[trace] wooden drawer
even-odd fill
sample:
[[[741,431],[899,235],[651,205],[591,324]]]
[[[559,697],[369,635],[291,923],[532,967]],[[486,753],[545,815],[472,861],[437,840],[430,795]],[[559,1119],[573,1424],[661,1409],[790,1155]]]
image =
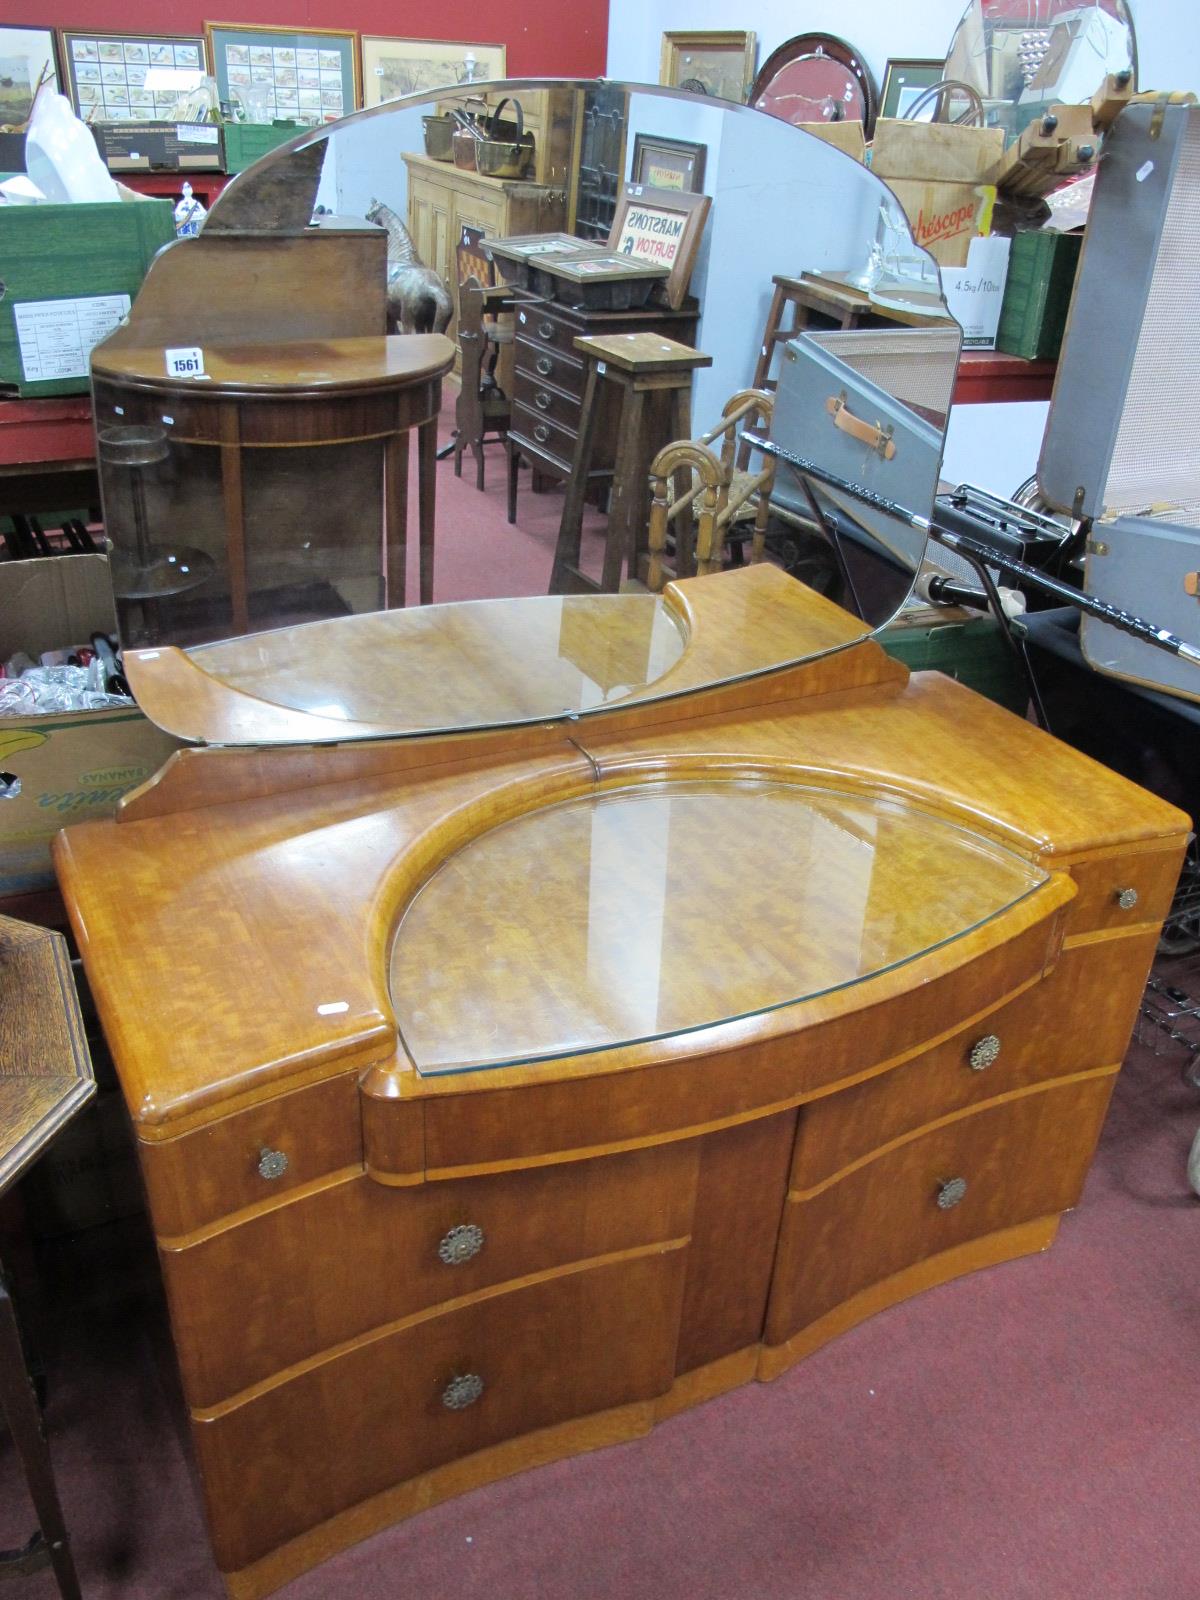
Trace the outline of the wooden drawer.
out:
[[[786,1203],[766,1325],[766,1344],[780,1345],[864,1290],[931,1257],[1008,1228],[1060,1213],[1077,1201],[1108,1102],[1113,1076],[1036,1090],[921,1134],[813,1193],[790,1193]],[[965,1194],[953,1205],[945,1186],[956,1178],[965,1181]]]
[[[1067,937],[1085,932],[1132,927],[1140,924],[1161,923],[1169,909],[1182,862],[1182,847],[1177,845],[1165,851],[1150,851],[1077,863],[1070,870],[1079,892],[1068,916]],[[1130,892],[1136,897],[1130,905]]]
[[[549,384],[580,401],[583,389],[583,365],[579,358],[539,346],[519,335],[515,343],[515,363],[518,369],[527,373],[537,381]]]
[[[571,432],[577,434],[580,422],[580,401],[578,396],[564,393],[530,372],[518,362],[516,371],[513,398],[516,403]]]
[[[574,340],[586,331],[586,325],[564,317],[561,311],[550,310],[544,301],[528,305],[523,305],[516,308],[515,318],[519,341],[538,345],[544,350],[571,357],[578,365],[582,359],[574,349]]]
[[[184,1249],[161,1253],[186,1396],[193,1407],[211,1407],[289,1366],[448,1300],[574,1262],[690,1234],[699,1149],[693,1141],[593,1160],[403,1188],[387,1188],[364,1175],[299,1198]],[[463,1229],[479,1229],[479,1249],[465,1260],[454,1257],[477,1240]]]
[[[539,412],[514,400],[512,411],[512,418],[509,431],[519,443],[522,438],[529,440],[559,462],[565,472],[569,472],[573,459],[576,441],[576,432],[550,422]]]
[[[307,1530],[420,1473],[534,1430],[663,1394],[672,1384],[686,1251],[678,1242],[619,1260],[596,1264],[427,1317],[365,1342],[194,1427],[218,1567],[234,1572]],[[449,1384],[469,1377],[483,1381],[476,1402],[456,1411],[443,1403]]]
[[[791,1178],[792,1190],[809,1189],[880,1148],[942,1117],[1035,1083],[1092,1069],[1116,1066],[1123,1059],[1158,936],[1153,932],[1065,949],[1051,974],[988,1016],[893,1070],[806,1105],[802,1110]],[[992,1058],[991,1040],[997,1041],[999,1053]],[[1071,1020],[1086,1015],[1086,1028]]]
[[[264,1102],[172,1140],[139,1142],[141,1162],[156,1235],[168,1239],[202,1228],[247,1207],[276,1199],[299,1187],[338,1172],[362,1166],[361,1117],[358,1092],[358,1070]],[[283,1157],[282,1173],[279,1159],[263,1161],[268,1156]]]

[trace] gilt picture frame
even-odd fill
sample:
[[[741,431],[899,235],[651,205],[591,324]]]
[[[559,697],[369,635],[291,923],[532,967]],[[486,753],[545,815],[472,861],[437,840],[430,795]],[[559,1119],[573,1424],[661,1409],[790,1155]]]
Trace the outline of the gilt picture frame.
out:
[[[374,106],[403,95],[502,79],[507,76],[505,44],[400,38],[363,35],[360,40],[364,106]]]
[[[670,271],[664,289],[667,304],[678,310],[685,300],[711,203],[708,195],[627,183],[619,197],[607,249],[639,262],[669,266]]]
[[[220,101],[227,102],[253,94],[270,118],[314,125],[336,120],[361,106],[358,40],[356,31],[308,27],[286,28],[237,23],[205,22],[205,31]]]
[[[746,103],[754,77],[757,42],[754,31],[718,30],[714,31],[668,31],[662,37],[659,80],[661,84],[684,89],[739,103]]]

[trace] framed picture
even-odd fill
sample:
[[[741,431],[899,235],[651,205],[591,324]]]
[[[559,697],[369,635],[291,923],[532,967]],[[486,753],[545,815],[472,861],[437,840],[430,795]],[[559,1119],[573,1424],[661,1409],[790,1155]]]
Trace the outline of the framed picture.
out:
[[[932,60],[888,59],[882,87],[880,116],[890,118],[904,118],[911,107],[925,91],[941,81],[945,74],[945,60]],[[932,121],[936,105],[936,96],[918,115],[920,121]]]
[[[372,106],[407,94],[504,78],[506,74],[506,45],[380,37],[363,35],[361,43],[364,106]]]
[[[702,191],[706,151],[706,145],[645,134],[636,133],[630,179],[632,183],[667,190],[697,193]]]
[[[312,28],[292,29],[246,24],[207,22],[205,28],[220,101],[238,101],[254,110],[258,119],[294,121],[314,125],[339,119],[361,105],[357,33],[350,31]]]
[[[5,24],[0,26],[0,131],[21,128],[28,120],[39,84],[48,81],[56,90],[60,83],[53,29]]]
[[[608,243],[609,250],[641,262],[667,266],[671,270],[665,286],[667,303],[677,310],[685,299],[711,201],[707,195],[657,188],[631,183],[625,185],[618,203]]]
[[[667,32],[663,34],[660,63],[660,83],[744,104],[755,75],[756,36],[753,32],[731,31],[702,31],[698,32]]]
[[[85,121],[108,122],[158,121],[167,116],[179,97],[181,87],[148,77],[155,68],[205,73],[208,68],[203,37],[167,34],[106,33],[93,30],[62,29],[59,34],[66,92],[78,115]]]

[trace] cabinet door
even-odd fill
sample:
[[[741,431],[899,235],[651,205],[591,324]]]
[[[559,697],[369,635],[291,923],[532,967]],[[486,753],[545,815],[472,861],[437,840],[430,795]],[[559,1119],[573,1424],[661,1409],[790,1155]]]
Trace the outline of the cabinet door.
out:
[[[1004,1257],[987,1251],[987,1236],[1060,1214],[1078,1199],[1109,1099],[1114,1073],[1027,1093],[935,1127],[875,1154],[840,1178],[805,1192],[790,1191],[785,1208],[764,1341],[774,1347],[815,1328],[811,1349],[864,1317],[925,1285],[897,1282],[894,1293],[866,1298],[888,1280],[949,1251],[964,1251],[954,1270],[930,1276],[930,1283]],[[963,1247],[980,1245],[975,1256]],[[821,1338],[821,1319],[830,1324]]]

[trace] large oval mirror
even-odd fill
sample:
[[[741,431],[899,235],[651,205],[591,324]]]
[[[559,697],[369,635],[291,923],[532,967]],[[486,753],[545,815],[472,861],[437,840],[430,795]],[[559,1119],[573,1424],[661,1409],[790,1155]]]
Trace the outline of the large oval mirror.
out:
[[[533,662],[510,706],[502,692],[385,711],[376,674],[361,688],[362,662],[397,660],[418,635],[444,637],[449,657],[462,658],[462,614],[442,631],[429,607],[418,617],[416,554],[410,547],[408,609],[391,609],[379,553],[380,483],[378,439],[327,440],[319,402],[342,340],[383,336],[383,230],[390,238],[390,312],[406,326],[442,328],[457,345],[469,315],[486,345],[483,397],[504,407],[509,444],[484,443],[482,489],[469,451],[459,478],[452,453],[435,467],[434,602],[573,594],[603,574],[614,482],[623,389],[608,376],[598,389],[595,447],[574,563],[562,561],[562,534],[589,365],[573,339],[647,332],[706,357],[688,376],[692,439],[717,425],[730,398],[759,384],[773,392],[772,454],[733,438],[739,484],[774,469],[765,516],[754,494],[727,530],[725,564],[766,556],[860,619],[859,636],[889,620],[911,590],[925,545],[912,520],[930,516],[961,338],[942,301],[936,265],[915,243],[899,203],[859,159],[759,111],[654,86],[524,79],[390,101],[300,137],[234,179],[214,207],[198,240],[171,245],[155,262],[128,322],[96,352],[93,369],[107,515],[130,579],[121,614],[130,642],[183,645],[210,676],[270,703],[307,710],[320,702],[347,738],[355,721],[404,732],[432,726],[476,726],[592,709],[653,684],[687,645],[660,598],[608,597],[646,633],[643,665],[614,672],[585,661],[571,687]],[[653,251],[660,194],[708,197],[689,274],[657,273],[640,299],[617,270],[612,295],[597,257]],[[253,398],[256,383],[278,382],[288,350],[296,352],[296,397],[313,401],[312,422],[284,441],[259,422],[196,420],[208,402]],[[484,607],[467,618],[473,647],[570,634],[551,599],[521,614]],[[168,394],[160,378],[164,348],[202,346],[207,371]],[[501,311],[462,300],[467,278],[508,285]],[[830,648],[829,639],[779,642],[759,670]],[[621,552],[619,583],[647,579],[646,550]],[[665,443],[678,413],[646,409],[640,428]],[[429,271],[409,302],[399,259],[411,251]],[[440,443],[449,444],[458,372],[446,375]],[[153,443],[123,448],[120,431],[149,425]],[[500,115],[500,137],[479,141],[483,109]],[[614,235],[634,193],[641,225]],[[750,410],[743,428],[765,434],[768,424]],[[644,501],[633,539],[646,536]],[[540,268],[553,252],[554,284]],[[106,458],[103,430],[118,436]],[[296,429],[296,408],[277,427]]]

